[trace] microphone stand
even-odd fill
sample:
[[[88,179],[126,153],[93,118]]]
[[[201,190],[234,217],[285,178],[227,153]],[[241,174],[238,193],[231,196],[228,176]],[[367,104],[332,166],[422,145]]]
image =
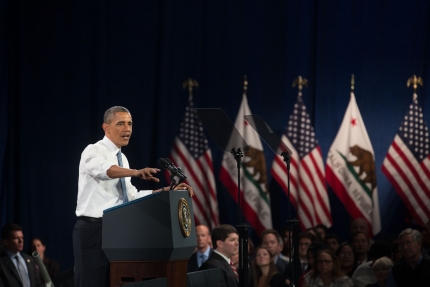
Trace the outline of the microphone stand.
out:
[[[241,181],[240,178],[241,158],[243,157],[243,153],[240,148],[236,149],[233,148],[231,151],[235,159],[237,164],[236,163],[238,174],[237,182],[238,190],[238,223],[237,227],[239,235],[239,268],[238,272],[239,278],[239,287],[248,287],[248,228],[249,226],[245,223],[239,224],[242,220],[241,209],[241,189],[240,185]]]
[[[289,231],[293,231],[293,249],[291,249],[291,240],[288,240],[288,246],[290,251],[289,262],[289,273],[290,283],[286,286],[299,286],[299,267],[300,269],[299,260],[299,248],[298,243],[299,223],[300,221],[295,218],[293,219],[287,220],[288,225],[290,226]],[[288,200],[288,218],[291,218],[291,212],[290,189],[290,172],[291,156],[286,152],[282,152],[281,155],[287,167],[287,190],[288,190],[287,194]],[[294,256],[293,261],[292,260],[292,255]]]

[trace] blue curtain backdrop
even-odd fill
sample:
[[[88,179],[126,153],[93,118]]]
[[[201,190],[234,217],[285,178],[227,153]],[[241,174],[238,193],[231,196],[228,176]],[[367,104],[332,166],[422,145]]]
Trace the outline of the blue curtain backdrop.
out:
[[[75,220],[79,155],[86,146],[102,138],[102,115],[112,105],[122,105],[129,108],[133,116],[134,130],[129,146],[123,149],[133,168],[156,166],[157,158],[168,156],[186,106],[188,94],[181,86],[187,77],[196,78],[200,85],[194,94],[195,107],[218,107],[224,109],[234,122],[241,99],[244,74],[249,77],[248,99],[252,112],[261,115],[279,135],[283,132],[297,96],[297,90],[291,87],[292,80],[300,75],[308,79],[309,87],[304,90],[303,99],[307,107],[325,158],[339,127],[349,100],[351,74],[355,73],[357,101],[375,151],[383,236],[394,236],[408,225],[409,217],[405,207],[381,171],[382,162],[412,100],[412,89],[406,87],[406,80],[414,74],[423,77],[424,87],[419,89],[419,102],[424,110],[426,122],[430,125],[430,74],[430,2],[426,0],[382,1],[284,1],[239,0],[235,1],[202,0],[94,1],[40,1],[8,0],[1,2],[0,17],[0,121],[0,224],[13,221],[23,225],[27,246],[31,237],[40,236],[46,240],[48,256],[59,260],[63,270],[73,266],[72,231]],[[334,222],[332,230],[346,239],[351,219],[333,192],[329,190]],[[273,223],[276,229],[286,225],[288,201],[285,194],[271,185]],[[221,223],[237,224],[236,206],[223,186],[217,181]],[[218,179],[222,154],[211,140],[216,175]],[[141,189],[162,187],[133,179],[133,183]],[[272,165],[273,155],[265,146],[268,169]]]

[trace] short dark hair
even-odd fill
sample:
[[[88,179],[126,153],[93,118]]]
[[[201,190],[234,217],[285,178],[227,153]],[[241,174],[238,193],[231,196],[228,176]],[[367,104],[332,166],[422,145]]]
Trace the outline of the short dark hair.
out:
[[[316,241],[316,239],[315,235],[311,234],[313,233],[307,232],[303,232],[301,233],[300,233],[298,237],[298,241],[300,241],[300,239],[305,238],[307,238],[312,242]]]
[[[282,244],[283,246],[282,238],[277,230],[273,229],[268,229],[264,231],[263,232],[260,237],[262,241],[264,237],[265,236],[269,234],[273,234],[276,238],[278,242],[278,244]]]
[[[237,233],[237,232],[236,228],[231,225],[226,224],[222,224],[222,225],[217,226],[212,230],[211,235],[212,242],[214,250],[215,249],[217,249],[217,240],[225,241],[229,236],[232,233]]]
[[[325,244],[327,240],[330,239],[335,239],[340,245],[340,240],[338,236],[336,234],[330,233],[328,234],[326,234],[324,241]]]
[[[124,107],[120,106],[114,106],[110,108],[104,113],[104,115],[103,122],[109,124],[114,116],[115,113],[118,112],[125,112],[130,113],[129,110]]]
[[[391,245],[388,241],[380,240],[375,242],[370,246],[370,247],[368,255],[373,261],[375,261],[380,258],[385,256],[391,258],[393,254],[392,247],[391,249]]]
[[[1,234],[2,240],[7,239],[11,238],[10,237],[11,232],[16,231],[22,231],[22,227],[17,224],[13,223],[9,223],[2,227]]]

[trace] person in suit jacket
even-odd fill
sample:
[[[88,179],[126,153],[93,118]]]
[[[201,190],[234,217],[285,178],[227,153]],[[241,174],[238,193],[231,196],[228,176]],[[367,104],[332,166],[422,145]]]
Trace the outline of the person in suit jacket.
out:
[[[238,252],[239,240],[237,232],[235,228],[230,225],[225,224],[215,227],[212,231],[212,241],[214,249],[209,259],[205,261],[199,269],[200,270],[206,270],[210,269],[219,268],[221,272],[220,281],[220,287],[235,287],[239,286],[239,281],[238,277],[235,273],[230,265],[230,258]]]
[[[188,265],[187,272],[193,272],[198,271],[199,267],[209,258],[212,252],[211,243],[211,239],[209,229],[206,225],[197,225],[196,228],[197,246],[196,250],[192,255],[188,261]]]
[[[280,274],[284,274],[288,264],[288,261],[284,259],[281,253],[281,252],[283,248],[283,242],[282,238],[278,232],[279,231],[277,231],[273,229],[266,229],[261,235],[262,246],[268,250],[271,254],[273,258],[277,270]]]
[[[43,285],[39,277],[39,273],[34,260],[31,256],[20,252],[23,250],[24,240],[22,229],[19,225],[12,223],[5,225],[2,229],[1,233],[4,249],[0,254],[0,286],[17,287],[42,287]]]

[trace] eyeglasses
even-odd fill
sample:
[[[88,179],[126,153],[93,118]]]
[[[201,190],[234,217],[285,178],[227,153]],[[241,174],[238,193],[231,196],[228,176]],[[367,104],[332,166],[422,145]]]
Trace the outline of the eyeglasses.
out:
[[[326,265],[331,263],[334,261],[328,260],[320,260],[322,261],[317,261],[318,264],[322,265]]]

